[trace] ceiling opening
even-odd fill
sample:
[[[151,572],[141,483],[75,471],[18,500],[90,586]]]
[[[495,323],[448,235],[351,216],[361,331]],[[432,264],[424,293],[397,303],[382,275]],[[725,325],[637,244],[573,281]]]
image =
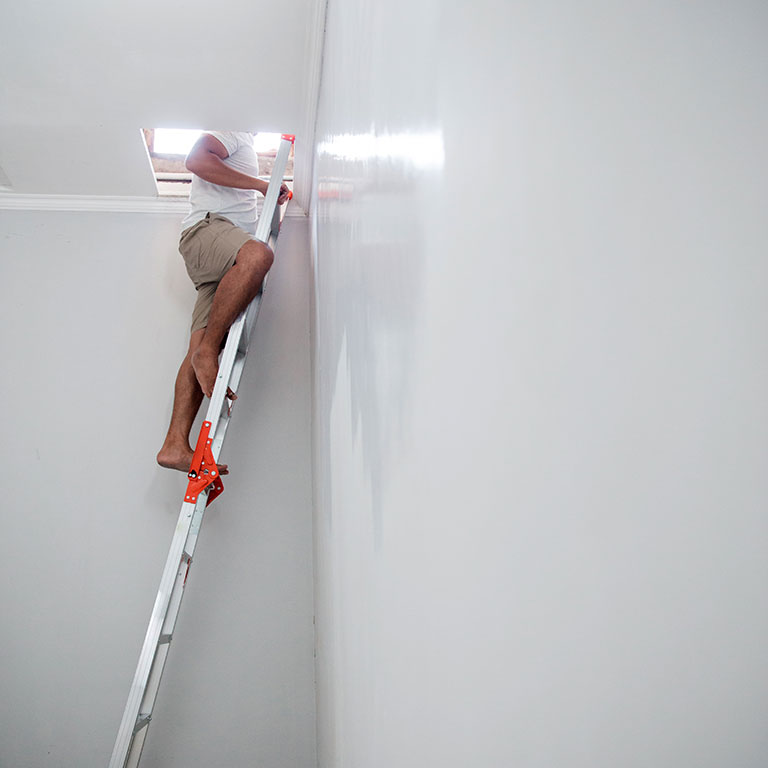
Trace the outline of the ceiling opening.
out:
[[[142,130],[156,182],[159,196],[188,197],[192,175],[186,168],[184,163],[187,154],[203,131],[198,129],[175,129],[154,128]],[[258,155],[260,178],[269,179],[272,170],[282,134],[259,132],[254,135],[254,148]],[[286,169],[284,180],[291,189],[293,185],[294,152],[292,148]]]

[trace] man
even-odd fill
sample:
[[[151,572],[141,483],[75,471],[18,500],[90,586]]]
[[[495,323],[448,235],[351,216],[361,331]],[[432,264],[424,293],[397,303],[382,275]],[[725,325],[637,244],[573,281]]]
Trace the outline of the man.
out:
[[[167,435],[156,460],[161,466],[188,472],[193,454],[188,435],[204,395],[211,397],[218,370],[218,357],[225,334],[238,315],[257,294],[274,258],[268,245],[253,239],[257,222],[256,191],[266,194],[268,183],[258,178],[258,159],[253,146],[253,135],[249,133],[212,131],[202,134],[186,158],[186,167],[193,175],[190,196],[191,211],[183,221],[179,249],[198,294],[193,313],[189,348],[176,377],[173,410]],[[287,186],[282,184],[278,204],[284,203],[290,194]],[[228,474],[227,465],[219,465],[220,474]]]

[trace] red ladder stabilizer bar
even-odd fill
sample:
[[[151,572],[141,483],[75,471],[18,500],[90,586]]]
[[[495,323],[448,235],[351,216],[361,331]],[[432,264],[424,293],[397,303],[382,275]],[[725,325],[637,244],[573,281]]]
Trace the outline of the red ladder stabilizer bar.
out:
[[[189,481],[185,496],[185,502],[196,503],[199,494],[212,485],[213,487],[209,490],[206,506],[222,493],[224,489],[211,448],[212,440],[209,435],[211,426],[211,421],[204,421],[200,432],[188,475]]]

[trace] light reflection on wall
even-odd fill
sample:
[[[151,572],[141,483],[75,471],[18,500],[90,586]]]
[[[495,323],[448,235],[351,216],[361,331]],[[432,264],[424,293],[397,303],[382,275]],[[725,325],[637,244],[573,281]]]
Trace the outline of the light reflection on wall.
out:
[[[318,150],[321,155],[327,155],[341,160],[358,161],[380,160],[400,163],[424,170],[439,170],[444,166],[445,156],[442,132],[407,133],[376,135],[371,133],[359,134],[341,134],[319,144]]]
[[[410,439],[408,405],[416,359],[412,330],[420,327],[424,304],[422,257],[429,245],[424,208],[446,166],[443,130],[371,131],[360,132],[322,131],[317,147],[316,218],[317,223],[316,276],[319,297],[317,322],[322,331],[323,353],[327,368],[322,385],[330,395],[318,414],[319,431],[344,441],[348,429],[354,436],[350,450],[356,451],[363,472],[359,489],[370,517],[373,548],[380,549],[383,539],[385,486],[381,467],[396,461]],[[334,456],[324,455],[325,494],[337,499],[349,492],[344,479],[334,474]],[[334,126],[343,125],[332,108]]]

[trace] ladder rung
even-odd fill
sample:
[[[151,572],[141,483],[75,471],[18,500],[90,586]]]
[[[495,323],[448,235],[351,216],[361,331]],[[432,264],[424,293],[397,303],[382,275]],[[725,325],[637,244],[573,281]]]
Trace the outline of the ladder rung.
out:
[[[140,714],[134,727],[133,731],[134,735],[140,731],[140,730],[148,725],[152,718],[151,714],[142,715]]]

